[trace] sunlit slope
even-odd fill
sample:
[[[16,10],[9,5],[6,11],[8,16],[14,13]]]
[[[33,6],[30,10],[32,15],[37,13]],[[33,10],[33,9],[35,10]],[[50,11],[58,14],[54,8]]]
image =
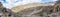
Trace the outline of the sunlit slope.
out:
[[[12,11],[16,13],[22,10],[32,7],[43,6],[47,6],[51,4],[47,4],[35,3],[30,3],[28,4],[23,5],[19,5],[17,6],[12,8]]]

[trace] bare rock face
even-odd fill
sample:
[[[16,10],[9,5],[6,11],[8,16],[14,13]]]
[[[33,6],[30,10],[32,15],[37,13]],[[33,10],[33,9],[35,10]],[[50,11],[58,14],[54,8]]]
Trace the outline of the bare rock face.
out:
[[[12,15],[12,11],[11,10],[4,7],[3,6],[0,1],[0,17],[5,17],[9,16],[10,17]]]

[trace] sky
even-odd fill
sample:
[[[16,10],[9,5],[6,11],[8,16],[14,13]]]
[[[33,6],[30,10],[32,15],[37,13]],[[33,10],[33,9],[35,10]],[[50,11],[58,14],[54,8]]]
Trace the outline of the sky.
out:
[[[41,2],[53,2],[58,0],[41,0]]]
[[[0,0],[1,3],[2,1],[3,6],[10,9],[13,7],[17,6],[18,5],[22,5],[35,2],[41,2],[39,3],[44,2],[53,2],[58,0]]]

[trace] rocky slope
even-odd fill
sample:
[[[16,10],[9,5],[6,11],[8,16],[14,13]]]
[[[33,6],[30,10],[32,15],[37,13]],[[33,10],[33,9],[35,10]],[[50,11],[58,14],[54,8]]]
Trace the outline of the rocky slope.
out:
[[[14,13],[14,17],[42,17],[38,15],[45,13],[44,12],[50,13],[48,14],[52,13],[50,12],[53,8],[54,7],[48,4],[44,4],[36,3],[29,3],[31,4],[27,4],[25,5],[19,6],[12,8],[12,10],[15,14]]]
[[[20,5],[12,8],[12,11],[16,13],[17,12],[28,8],[32,7],[43,6],[48,6],[52,3],[48,4],[47,2],[47,4],[35,3],[28,3],[30,4]]]

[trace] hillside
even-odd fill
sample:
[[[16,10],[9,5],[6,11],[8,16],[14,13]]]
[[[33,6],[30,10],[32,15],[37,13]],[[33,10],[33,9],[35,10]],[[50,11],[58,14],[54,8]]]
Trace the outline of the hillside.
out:
[[[46,4],[38,3],[31,3],[27,4],[18,6],[12,8],[11,10],[15,13],[14,16],[15,17],[19,17],[19,15],[22,17],[26,17],[24,16],[29,17],[39,17],[37,16],[41,17],[38,15],[42,14],[39,12],[45,13],[43,12],[52,13],[49,11],[53,9],[53,6],[51,4],[53,3],[44,3]],[[18,13],[18,16],[17,15]]]
[[[12,9],[13,12],[17,12],[31,7],[43,6],[48,6],[52,3],[48,4],[44,4],[38,3],[30,3],[28,4],[23,5],[19,5],[17,6],[12,8]]]

